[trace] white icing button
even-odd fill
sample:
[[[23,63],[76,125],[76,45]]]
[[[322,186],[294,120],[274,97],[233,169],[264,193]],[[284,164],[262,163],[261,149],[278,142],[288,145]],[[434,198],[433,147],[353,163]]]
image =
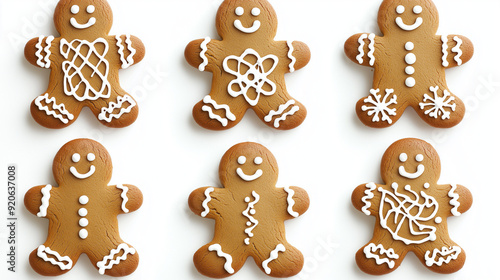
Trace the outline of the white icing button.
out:
[[[430,185],[429,183],[425,183],[424,186],[425,189],[427,189],[431,186]]]
[[[246,197],[245,200],[246,203],[250,202],[250,198],[248,197]]]
[[[403,5],[399,5],[396,9],[396,12],[399,14],[403,14],[405,11],[405,7]]]
[[[413,12],[416,14],[418,14],[422,13],[423,9],[420,5],[418,5],[413,8]]]
[[[88,236],[88,231],[84,229],[82,229],[79,231],[79,235],[81,239],[86,239]]]
[[[72,155],[72,161],[75,163],[79,162],[81,158],[80,154],[76,153]]]
[[[88,210],[84,208],[80,208],[78,212],[79,216],[83,217],[87,216],[88,212]]]
[[[257,157],[254,159],[254,163],[257,165],[258,165],[262,164],[263,160],[261,157]]]
[[[405,153],[401,153],[399,157],[399,160],[402,162],[406,162],[408,158],[408,155]]]
[[[245,164],[246,162],[246,157],[244,156],[240,156],[238,159],[238,163],[241,165]]]
[[[80,9],[78,5],[73,5],[70,10],[72,14],[78,14]]]
[[[410,87],[414,87],[416,84],[416,82],[414,78],[410,77],[411,78],[407,78],[405,82],[406,86],[412,88]]]
[[[86,196],[84,195],[79,198],[79,203],[83,205],[85,205],[89,202],[89,198]]]
[[[258,8],[253,8],[251,12],[252,15],[255,16],[259,16],[261,12],[262,11]]]
[[[88,219],[84,218],[82,218],[79,220],[79,224],[81,227],[85,227],[88,226],[89,223]]]
[[[392,188],[396,189],[394,188],[398,188],[398,185],[395,181],[393,184],[392,182],[392,186],[391,184]]]
[[[414,44],[411,42],[407,42],[405,45],[405,49],[408,51],[412,51],[414,48]]]
[[[405,73],[409,75],[413,75],[415,72],[415,71],[414,67],[410,66],[407,66],[405,69]]]
[[[410,53],[405,56],[405,62],[410,65],[414,64],[414,62],[415,64],[417,59],[415,54],[411,53]]]
[[[95,6],[91,5],[87,6],[87,10],[86,8],[87,13],[91,14],[95,12]]]
[[[91,153],[90,152],[87,156],[87,160],[90,162],[94,161],[96,158],[95,154]]]
[[[244,13],[244,9],[241,7],[237,7],[235,10],[236,15],[238,16],[242,16]]]
[[[439,224],[442,223],[442,218],[441,217],[437,217],[435,220],[435,223]]]

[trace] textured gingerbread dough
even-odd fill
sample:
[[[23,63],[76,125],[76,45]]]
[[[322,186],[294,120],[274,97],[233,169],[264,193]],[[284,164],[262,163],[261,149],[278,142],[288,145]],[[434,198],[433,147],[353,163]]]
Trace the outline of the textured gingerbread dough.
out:
[[[31,113],[36,122],[43,126],[54,129],[67,127],[77,119],[83,107],[88,107],[102,124],[111,127],[125,127],[131,124],[136,120],[138,113],[137,102],[121,88],[119,81],[118,70],[127,68],[141,61],[146,53],[143,43],[136,37],[128,35],[108,36],[112,23],[112,11],[108,3],[104,0],[61,0],[57,5],[54,16],[55,27],[62,37],[56,37],[52,36],[35,38],[28,42],[25,48],[25,57],[32,64],[41,68],[51,69],[49,84],[47,91],[34,100],[31,105]]]
[[[53,165],[53,172],[55,180],[59,186],[43,185],[32,188],[26,193],[24,201],[26,208],[33,214],[49,220],[48,236],[46,242],[31,253],[29,260],[32,267],[37,273],[46,276],[54,276],[66,273],[75,265],[80,255],[84,252],[100,273],[112,276],[123,276],[131,274],[138,267],[139,255],[133,247],[122,240],[119,235],[117,215],[136,211],[142,204],[143,197],[139,189],[131,185],[116,185],[108,186],[112,173],[112,164],[110,156],[104,147],[95,141],[86,139],[78,139],[68,143],[62,147],[55,157]]]
[[[215,220],[215,233],[212,241],[198,250],[194,256],[194,264],[200,273],[207,276],[217,278],[227,277],[239,271],[249,256],[253,257],[255,262],[263,272],[272,277],[287,277],[295,275],[301,270],[304,262],[301,252],[287,242],[285,238],[285,232],[284,221],[300,216],[308,209],[309,199],[305,190],[297,187],[275,188],[278,177],[278,167],[275,159],[271,152],[261,145],[249,142],[235,145],[225,153],[221,161],[219,169],[219,175],[223,188],[204,187],[196,190],[189,196],[189,206],[195,214]]]
[[[358,186],[352,194],[352,202],[355,208],[367,215],[371,215],[376,217],[373,239],[356,253],[356,261],[361,270],[369,274],[380,275],[391,272],[398,268],[408,252],[413,252],[426,267],[435,272],[442,273],[454,273],[463,267],[466,256],[464,250],[448,237],[447,218],[451,216],[459,216],[470,208],[472,204],[472,196],[468,189],[460,185],[454,184],[438,184],[441,168],[439,156],[432,146],[426,142],[418,139],[404,139],[396,142],[388,148],[382,159],[381,173],[384,184],[369,183]]]
[[[193,114],[195,121],[202,127],[213,130],[220,130],[229,129],[239,123],[248,109],[253,109],[259,118],[270,127],[283,130],[295,128],[303,122],[306,116],[306,110],[304,106],[288,94],[285,83],[284,74],[303,68],[310,61],[310,50],[304,43],[296,41],[274,41],[277,29],[277,17],[273,8],[270,3],[264,0],[226,0],[221,5],[216,16],[216,25],[217,31],[222,40],[214,40],[207,38],[193,41],[186,47],[185,56],[189,64],[201,71],[208,71],[214,74],[211,91],[207,96],[194,107]]]
[[[356,106],[356,111],[359,118],[365,125],[377,128],[382,128],[390,126],[398,120],[408,106],[412,107],[425,122],[432,126],[440,128],[447,128],[455,126],[463,119],[465,112],[465,107],[463,102],[451,92],[447,85],[445,77],[445,69],[462,65],[470,60],[474,51],[473,45],[470,40],[463,36],[457,35],[435,35],[439,26],[438,12],[432,0],[386,0],[381,4],[378,16],[378,25],[383,34],[382,37],[367,33],[357,34],[348,39],[345,44],[345,53],[353,62],[374,68],[374,74],[373,85],[369,96],[359,100]]]

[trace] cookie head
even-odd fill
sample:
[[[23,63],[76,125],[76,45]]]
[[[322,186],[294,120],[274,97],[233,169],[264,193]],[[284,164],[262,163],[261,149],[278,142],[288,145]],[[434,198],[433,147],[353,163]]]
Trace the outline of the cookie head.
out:
[[[278,169],[276,160],[269,150],[259,144],[248,142],[238,144],[229,149],[223,157],[220,164],[219,171],[220,179],[225,188],[232,188],[240,186],[252,185],[252,187],[265,186],[272,186],[276,184],[278,175]]]
[[[82,182],[86,180],[92,181],[99,180],[108,183],[111,178],[112,166],[110,155],[102,145],[95,141],[87,139],[78,139],[68,143],[61,148],[54,159],[53,169],[54,177],[61,186],[61,182]]]
[[[432,146],[426,142],[418,139],[404,139],[396,142],[388,148],[383,157],[381,169],[383,181],[388,184],[396,182],[397,183],[411,184],[412,186],[421,185],[428,188],[430,183],[436,183],[439,178],[440,172],[440,162],[438,154]]]
[[[54,20],[56,28],[63,38],[71,35],[79,37],[85,37],[86,35],[103,36],[108,34],[112,25],[112,10],[106,0],[61,0],[58,4],[54,16]]]
[[[378,18],[380,29],[385,34],[392,34],[414,32],[435,34],[437,31],[439,22],[437,9],[431,0],[385,0],[380,7]]]
[[[277,17],[275,12],[271,5],[266,0],[226,0],[221,5],[217,14],[216,24],[218,33],[223,37],[227,35],[228,36],[244,35],[249,36],[257,35],[261,36],[265,36],[273,38],[276,34],[277,26]]]

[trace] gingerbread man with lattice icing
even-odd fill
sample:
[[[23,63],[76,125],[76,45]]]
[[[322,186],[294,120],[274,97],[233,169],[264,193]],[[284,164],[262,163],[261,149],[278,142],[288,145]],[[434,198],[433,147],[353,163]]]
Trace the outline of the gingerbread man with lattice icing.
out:
[[[253,109],[259,118],[270,127],[283,130],[291,129],[300,125],[306,117],[306,110],[304,106],[288,94],[285,83],[284,74],[303,68],[310,61],[310,50],[304,43],[296,41],[274,41],[277,29],[277,17],[273,8],[266,0],[225,0],[221,5],[218,11],[216,21],[217,32],[223,40],[213,40],[209,38],[193,41],[186,47],[185,56],[189,64],[201,71],[208,71],[213,73],[213,79],[211,92],[193,108],[193,114],[195,121],[201,126],[208,129],[219,130],[229,129],[239,123],[248,109]]]
[[[140,208],[143,199],[142,194],[137,187],[123,184],[108,186],[112,173],[112,165],[110,156],[104,147],[95,141],[86,139],[78,139],[68,143],[61,148],[54,159],[53,168],[54,177],[59,187],[48,185],[39,186],[31,189],[26,193],[24,202],[27,209],[33,214],[49,220],[48,236],[46,242],[33,251],[29,258],[31,266],[37,273],[47,276],[54,276],[66,273],[75,265],[80,255],[84,252],[100,273],[112,276],[123,276],[131,274],[138,267],[139,257],[135,249],[120,238],[118,227],[117,215],[133,212]]]
[[[451,216],[459,216],[470,208],[472,204],[472,195],[465,187],[455,184],[438,184],[441,168],[439,156],[432,146],[426,142],[418,139],[404,139],[398,141],[389,147],[382,158],[381,173],[384,184],[369,183],[361,185],[352,193],[352,203],[359,211],[376,217],[376,221],[374,233],[372,240],[356,253],[356,261],[361,270],[369,274],[378,275],[389,273],[399,267],[408,252],[413,252],[426,267],[435,272],[442,273],[454,273],[463,267],[465,260],[465,251],[448,237],[447,218]]]
[[[407,107],[411,106],[423,120],[432,126],[440,128],[447,128],[455,126],[463,119],[465,112],[464,103],[449,90],[445,77],[445,69],[462,65],[471,59],[474,49],[470,40],[461,35],[435,35],[438,28],[438,12],[432,0],[386,0],[381,4],[378,16],[378,24],[384,36],[380,37],[373,34],[357,34],[348,39],[345,45],[345,53],[353,62],[374,68],[374,75],[373,86],[369,96],[358,101],[356,108],[357,115],[364,124],[371,127],[381,128],[390,126],[400,118]]]
[[[296,275],[302,268],[304,260],[301,252],[288,243],[285,237],[284,221],[295,218],[301,215],[308,209],[309,199],[305,190],[295,187],[275,188],[278,172],[277,162],[271,152],[261,145],[249,142],[235,145],[225,153],[221,161],[219,169],[219,175],[223,188],[206,187],[195,190],[189,197],[189,205],[192,211],[198,215],[215,220],[215,233],[212,241],[198,250],[194,256],[194,263],[200,273],[209,277],[220,278],[229,276],[235,273],[242,267],[249,256],[253,257],[254,261],[264,273],[273,277],[286,277]]]
[[[51,69],[50,81],[47,91],[34,100],[31,106],[31,113],[33,117],[39,124],[48,128],[61,128],[69,126],[76,120],[83,107],[88,107],[102,124],[111,127],[125,127],[131,124],[136,120],[138,113],[138,107],[136,101],[122,89],[119,83],[118,70],[127,68],[141,61],[146,53],[143,43],[136,37],[128,35],[108,36],[112,23],[112,11],[108,3],[104,0],[61,0],[57,5],[54,16],[55,27],[62,37],[55,38],[52,36],[35,38],[29,41],[25,48],[25,57],[31,64],[43,68]]]

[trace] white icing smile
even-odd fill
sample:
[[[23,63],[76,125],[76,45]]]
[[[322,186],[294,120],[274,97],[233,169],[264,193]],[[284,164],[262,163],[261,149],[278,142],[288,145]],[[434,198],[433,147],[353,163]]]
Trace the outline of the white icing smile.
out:
[[[400,166],[399,169],[399,174],[404,177],[410,179],[415,179],[419,177],[423,174],[425,170],[425,166],[423,164],[419,164],[421,165],[418,165],[417,170],[415,173],[410,173],[406,171],[404,166]]]
[[[93,175],[96,170],[95,166],[91,164],[90,169],[87,173],[83,174],[79,173],[73,165],[70,169],[70,171],[76,178],[81,179],[86,179]]]
[[[259,178],[263,175],[263,171],[259,168],[253,175],[249,175],[245,174],[241,168],[237,168],[236,172],[240,178],[248,182],[253,181]],[[246,159],[247,160],[245,156],[240,156],[237,161],[238,161],[238,164],[242,165],[246,163]],[[254,160],[254,164],[259,165],[263,163],[263,159],[260,157],[256,157]]]
[[[244,33],[250,34],[255,32],[260,29],[261,26],[261,22],[259,20],[255,20],[252,25],[251,27],[244,27],[241,21],[239,20],[235,20],[234,23],[235,28]],[[245,13],[244,8],[238,6],[235,10],[235,14],[238,16],[241,16]],[[260,15],[261,11],[260,9],[255,7],[251,11],[252,16],[256,17]]]
[[[406,31],[411,31],[415,30],[421,26],[423,22],[423,19],[420,17],[417,18],[414,24],[410,25],[408,25],[404,23],[402,18],[401,17],[397,17],[396,20],[396,24],[402,29]]]
[[[95,17],[91,17],[88,21],[87,23],[83,24],[78,23],[78,22],[73,16],[70,20],[70,24],[75,28],[80,29],[86,29],[96,24],[96,20],[97,21]],[[77,5],[73,5],[70,10],[72,14],[78,14],[80,11],[80,7]],[[88,14],[91,14],[95,12],[95,6],[91,5],[87,6],[86,10]]]

